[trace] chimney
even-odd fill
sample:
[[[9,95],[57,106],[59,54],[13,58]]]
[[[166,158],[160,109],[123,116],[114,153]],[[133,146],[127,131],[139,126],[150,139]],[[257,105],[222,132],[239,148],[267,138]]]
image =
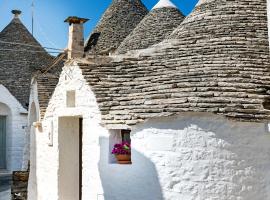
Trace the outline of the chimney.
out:
[[[19,18],[19,16],[22,12],[19,10],[12,10],[11,13],[14,14],[14,18]]]
[[[82,58],[84,54],[84,31],[83,24],[89,20],[90,19],[81,18],[73,16],[72,17],[68,17],[65,21],[65,22],[69,23],[69,32],[68,51],[68,59],[78,58]]]

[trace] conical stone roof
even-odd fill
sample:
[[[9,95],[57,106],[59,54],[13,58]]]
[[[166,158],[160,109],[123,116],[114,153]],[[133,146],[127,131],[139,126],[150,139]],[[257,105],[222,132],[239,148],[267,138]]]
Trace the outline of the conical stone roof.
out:
[[[140,0],[113,0],[112,3],[103,15],[100,21],[94,30],[90,35],[86,43],[85,51],[91,54],[103,54],[108,55],[112,51],[116,50],[120,44],[131,32],[138,24],[144,17],[148,12],[147,8],[143,4]]]
[[[127,125],[131,126],[150,118],[163,117],[175,115],[183,115],[183,112],[207,112],[225,116],[234,120],[264,122],[270,120],[270,72],[269,68],[270,64],[267,23],[267,5],[265,0],[201,0],[194,10],[172,34],[169,39],[164,41],[145,50],[135,51],[133,56],[128,55],[112,62],[82,66],[84,76],[95,93],[102,113],[103,122],[107,125]],[[240,194],[239,198],[244,198]]]
[[[173,30],[184,20],[184,16],[178,9],[175,5],[168,0],[160,0],[156,5],[131,33],[121,44],[117,50],[117,53],[125,53],[130,50],[144,49],[152,45],[160,42],[172,33]]]
[[[4,28],[0,34],[0,84],[3,84],[22,105],[23,107],[27,108],[28,106],[30,91],[30,87],[31,77],[32,73],[43,68],[48,66],[52,63],[53,57],[48,54],[37,41],[30,33],[20,20],[18,16],[15,16],[9,24]]]

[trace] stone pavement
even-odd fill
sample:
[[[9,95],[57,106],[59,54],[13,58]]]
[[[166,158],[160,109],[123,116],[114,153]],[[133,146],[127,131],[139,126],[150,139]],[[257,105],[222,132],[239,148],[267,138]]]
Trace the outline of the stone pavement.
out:
[[[9,188],[8,190],[6,190],[2,192],[0,192],[0,200],[11,200],[11,192]]]
[[[11,183],[11,175],[9,174],[4,173],[0,173],[0,200],[10,200],[11,198],[11,193],[10,189]]]

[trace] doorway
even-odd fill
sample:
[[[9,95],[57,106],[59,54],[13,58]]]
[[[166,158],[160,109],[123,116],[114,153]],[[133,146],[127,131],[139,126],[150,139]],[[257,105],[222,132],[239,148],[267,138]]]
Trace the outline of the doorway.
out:
[[[59,148],[59,181],[58,185],[59,191],[59,200],[82,200],[82,133],[82,126],[83,120],[78,117],[60,117],[59,120],[59,130],[58,134]]]
[[[0,116],[0,169],[6,169],[6,116]]]

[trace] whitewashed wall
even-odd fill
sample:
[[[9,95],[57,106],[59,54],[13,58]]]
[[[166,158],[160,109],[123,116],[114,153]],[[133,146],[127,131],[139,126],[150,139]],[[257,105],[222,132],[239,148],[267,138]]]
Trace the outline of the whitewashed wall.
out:
[[[58,135],[58,118],[65,116],[84,117],[83,135],[83,200],[95,199],[100,200],[174,200],[178,199],[191,200],[211,200],[215,199],[222,200],[252,200],[256,199],[265,200],[270,199],[270,135],[266,130],[265,124],[232,122],[220,116],[197,113],[185,113],[180,117],[153,120],[136,126],[132,131],[132,165],[119,165],[112,162],[110,139],[116,139],[110,136],[118,131],[109,131],[101,126],[100,114],[94,94],[83,78],[77,65],[69,68],[65,67],[51,101],[42,124],[42,128],[36,132],[36,169],[37,197],[28,200],[44,200],[59,199],[58,181],[59,173],[59,141],[64,136]],[[66,108],[66,94],[67,90],[76,90],[76,108]],[[49,133],[53,131],[53,146],[50,146]],[[32,192],[30,188],[30,197]]]
[[[27,140],[25,144],[24,155],[23,166],[23,170],[26,170],[28,167],[28,162],[30,159],[30,169],[28,185],[28,199],[37,199],[37,192],[38,194],[37,187],[37,161],[36,152],[37,148],[36,147],[37,145],[36,136],[39,131],[40,130],[33,126],[34,122],[38,122],[40,119],[40,112],[38,99],[37,82],[33,79],[32,82],[29,101],[29,105],[28,126]]]
[[[27,110],[22,107],[22,106],[14,96],[2,85],[0,85],[0,115],[7,116],[7,131],[6,136],[7,142],[6,140],[7,156],[6,154],[7,162],[7,171],[13,171],[20,170],[22,166],[23,151],[25,139],[25,132],[27,124]]]
[[[29,189],[29,200],[46,200],[59,199],[58,190],[59,160],[58,127],[58,121],[59,117],[70,116],[78,117],[80,116],[84,118],[84,125],[83,129],[84,133],[83,162],[84,162],[83,177],[83,191],[84,199],[96,199],[97,193],[103,193],[97,191],[102,190],[97,164],[99,159],[99,132],[102,136],[102,133],[107,131],[99,125],[100,119],[100,115],[94,95],[88,86],[86,85],[79,68],[77,66],[73,67],[65,68],[61,76],[57,87],[50,102],[46,113],[45,118],[42,122],[42,129],[36,130],[35,138],[36,140],[36,177],[31,177],[29,182],[36,182],[32,179],[36,178],[37,186],[37,197],[34,197],[33,190]],[[66,108],[66,92],[70,90],[76,90],[76,108]],[[53,142],[52,147],[50,144],[49,133],[53,131]],[[37,92],[33,92],[33,97],[34,101],[37,101]],[[36,91],[36,86],[32,88]],[[33,151],[31,148],[31,155]],[[31,165],[30,172],[32,167]]]
[[[252,200],[256,199],[265,200],[270,199],[270,135],[267,131],[265,124],[261,123],[244,123],[229,121],[225,118],[212,115],[196,113],[184,113],[183,117],[163,119],[148,122],[137,127],[133,132],[132,144],[135,149],[154,163],[158,174],[164,197],[167,200],[183,199],[187,200],[196,199],[203,200],[208,199],[229,200]]]

